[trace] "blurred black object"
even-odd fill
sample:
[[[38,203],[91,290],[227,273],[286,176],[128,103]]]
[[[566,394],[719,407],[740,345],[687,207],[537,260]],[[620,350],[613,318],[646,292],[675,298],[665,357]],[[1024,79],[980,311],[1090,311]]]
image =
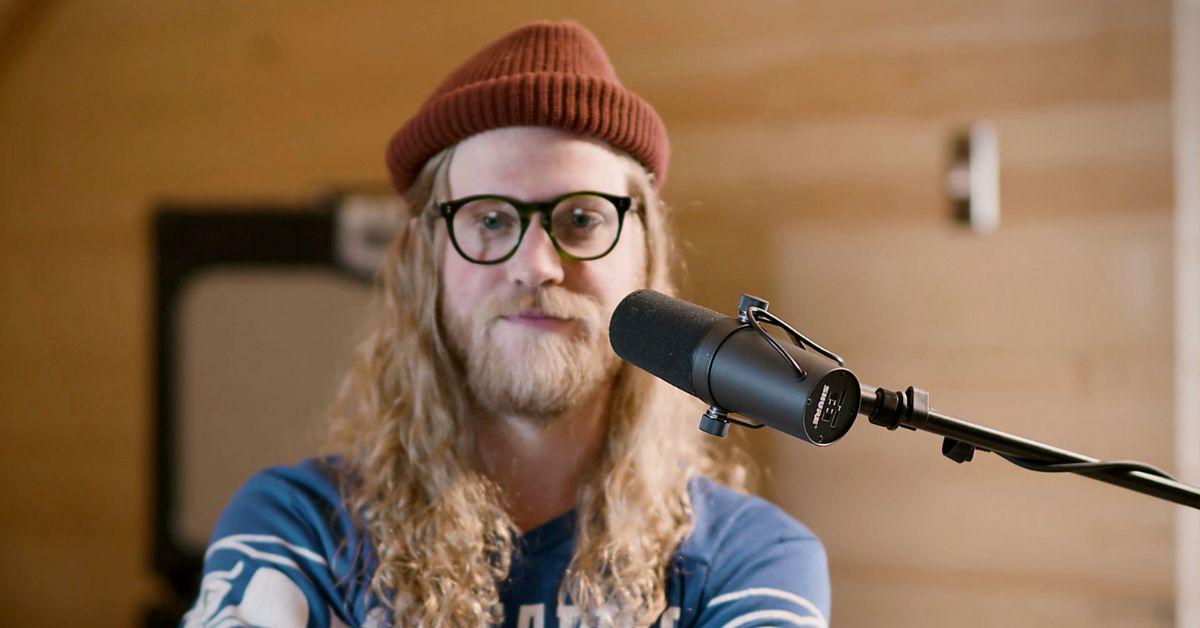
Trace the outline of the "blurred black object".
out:
[[[358,284],[369,282],[399,223],[398,199],[387,193],[332,193],[309,205],[219,204],[164,203],[153,212],[153,335],[154,359],[152,365],[154,421],[153,442],[152,567],[168,584],[164,598],[153,601],[143,616],[145,626],[176,626],[197,595],[205,547],[192,539],[181,538],[177,525],[184,487],[180,486],[180,340],[179,317],[181,296],[201,272],[212,268],[255,269],[305,268],[332,271]]]

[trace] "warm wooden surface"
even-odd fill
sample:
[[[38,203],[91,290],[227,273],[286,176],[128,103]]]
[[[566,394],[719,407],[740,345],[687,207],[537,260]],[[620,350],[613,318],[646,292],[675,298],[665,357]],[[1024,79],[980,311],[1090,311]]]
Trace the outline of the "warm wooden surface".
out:
[[[1169,461],[1171,449],[1170,249],[1155,244],[1170,237],[1170,217],[1100,215],[1083,223],[1073,219],[1015,219],[989,239],[913,225],[873,225],[832,237],[826,229],[795,230],[783,236],[797,244],[776,267],[796,270],[785,279],[800,287],[778,303],[855,364],[865,381],[898,389],[914,383],[931,391],[933,407],[951,415],[1101,457]],[[817,451],[777,438],[769,442],[778,495],[836,548],[842,616],[849,625],[881,625],[888,616],[880,600],[922,599],[909,616],[928,622],[946,616],[921,591],[935,589],[973,617],[972,625],[1161,625],[1171,614],[1172,508],[1147,497],[1083,478],[1034,474],[985,453],[961,467],[940,456],[940,438],[901,430],[893,433],[863,421],[840,447]],[[899,238],[907,254],[884,261],[861,258],[821,269],[800,262],[844,249],[883,250]]]
[[[740,291],[759,292],[880,384],[927,386],[938,408],[1096,455],[1143,458],[1170,467],[1170,4],[1164,0],[816,2],[566,4],[525,2],[403,6],[398,3],[54,3],[5,6],[0,56],[0,472],[8,504],[0,513],[0,620],[11,625],[130,625],[155,588],[147,569],[149,386],[147,212],[158,199],[301,199],[328,184],[382,181],[382,144],[449,69],[483,43],[529,18],[572,16],[589,26],[607,46],[622,79],[657,106],[670,128],[674,157],[666,194],[679,207],[695,299],[727,311]],[[824,537],[833,560],[835,621],[844,625],[1169,625],[1171,621],[1171,510],[1145,498],[1079,479],[1035,476],[986,457],[961,468],[939,458],[933,437],[888,433],[865,423],[835,449],[818,450],[773,438],[756,439],[760,454],[772,461],[771,494]],[[947,223],[940,178],[953,128],[986,116],[1000,131],[1004,223],[994,238],[972,238]]]

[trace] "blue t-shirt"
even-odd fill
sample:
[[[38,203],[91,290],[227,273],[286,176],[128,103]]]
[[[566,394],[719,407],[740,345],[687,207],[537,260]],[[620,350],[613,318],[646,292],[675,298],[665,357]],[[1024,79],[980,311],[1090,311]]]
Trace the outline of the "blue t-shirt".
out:
[[[359,530],[343,508],[331,468],[315,459],[293,466],[268,468],[252,477],[234,497],[216,525],[205,556],[201,591],[192,609],[182,619],[182,626],[387,626],[387,614],[368,589],[374,562]],[[664,627],[699,626],[828,626],[830,590],[825,550],[810,530],[761,498],[743,495],[704,478],[695,478],[690,485],[696,527],[679,548],[667,577],[667,608],[654,625]],[[557,606],[557,591],[574,546],[574,512],[569,512],[520,535],[509,577],[500,587],[506,627],[537,628],[578,625],[582,619],[574,605]]]

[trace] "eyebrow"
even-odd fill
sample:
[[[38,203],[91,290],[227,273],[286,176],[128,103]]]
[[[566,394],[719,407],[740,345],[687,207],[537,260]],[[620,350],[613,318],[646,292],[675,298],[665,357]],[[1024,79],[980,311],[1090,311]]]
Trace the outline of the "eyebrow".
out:
[[[636,200],[631,193],[620,194],[592,189],[579,189],[548,197],[537,200],[525,200],[515,197],[497,193],[483,192],[456,197],[452,197],[444,201],[436,201],[436,203],[453,203],[474,198],[496,198],[526,205],[537,204],[544,204],[563,199],[576,194],[591,194]]]

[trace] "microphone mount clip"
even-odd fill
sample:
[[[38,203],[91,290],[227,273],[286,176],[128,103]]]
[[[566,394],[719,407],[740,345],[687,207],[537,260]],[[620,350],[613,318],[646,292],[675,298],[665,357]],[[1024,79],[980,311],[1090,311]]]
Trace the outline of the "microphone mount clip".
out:
[[[741,294],[738,305],[738,321],[745,327],[751,328],[779,354],[793,369],[799,381],[805,380],[809,376],[790,354],[781,346],[777,340],[763,329],[762,322],[773,325],[783,330],[795,345],[804,350],[812,350],[836,362],[840,366],[846,365],[843,359],[797,331],[784,321],[768,311],[769,301],[749,294]],[[716,405],[710,405],[701,417],[699,429],[714,436],[723,437],[727,435],[730,423],[749,429],[761,429],[766,425],[747,422],[730,417],[728,411]]]

